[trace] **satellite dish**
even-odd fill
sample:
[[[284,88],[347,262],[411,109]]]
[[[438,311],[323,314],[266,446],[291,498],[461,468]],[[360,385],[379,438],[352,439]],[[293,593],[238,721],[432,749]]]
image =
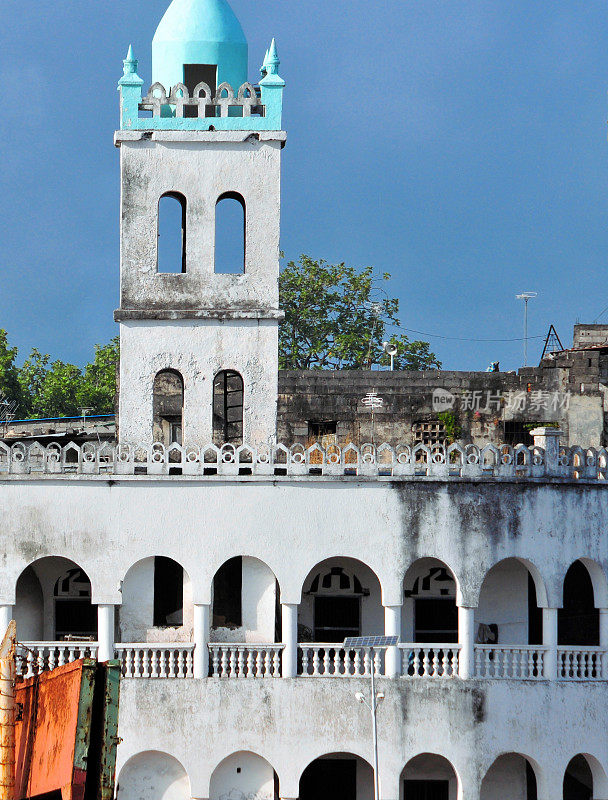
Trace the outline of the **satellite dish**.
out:
[[[398,354],[398,349],[397,345],[395,345],[389,342],[384,342],[382,346],[386,354],[393,357]]]

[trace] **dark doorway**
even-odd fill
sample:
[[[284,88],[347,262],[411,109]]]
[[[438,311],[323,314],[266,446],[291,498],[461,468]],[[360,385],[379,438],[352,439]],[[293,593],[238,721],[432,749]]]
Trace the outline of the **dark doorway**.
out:
[[[337,597],[317,596],[314,600],[314,641],[322,643],[341,643],[347,637],[361,635],[360,626],[360,597]]]
[[[300,780],[299,800],[356,800],[357,796],[356,787],[356,771],[357,763],[355,759],[335,759],[329,758],[317,760],[307,767]]]
[[[404,783],[404,796],[405,800],[449,800],[449,782],[444,780],[406,780]]]
[[[563,599],[563,608],[558,610],[558,644],[565,646],[599,646],[599,610],[595,608],[593,587],[588,570],[581,561],[577,560],[570,566],[564,580]]]
[[[565,774],[563,785],[563,800],[592,800],[593,796],[593,778],[591,770],[585,757],[581,755],[577,755],[570,761]]]
[[[526,759],[526,780],[527,796],[526,800],[537,800],[537,783],[535,774],[533,769],[530,763]]]
[[[214,627],[242,627],[242,557],[238,556],[227,561],[216,573],[213,584],[213,619],[212,623]]]
[[[91,585],[87,575],[80,568],[76,567],[68,570],[57,580],[54,591],[55,607],[55,640],[61,641],[68,637],[77,637],[94,639],[97,635],[97,607],[91,604]]]
[[[155,627],[177,627],[183,625],[183,594],[184,572],[180,564],[166,557],[155,557],[154,568],[154,609],[153,622]]]
[[[458,609],[454,598],[416,598],[415,603],[415,643],[454,643],[458,642]]]
[[[528,571],[528,645],[542,645],[543,639],[543,615],[542,608],[538,608],[537,601],[536,586],[532,577]]]

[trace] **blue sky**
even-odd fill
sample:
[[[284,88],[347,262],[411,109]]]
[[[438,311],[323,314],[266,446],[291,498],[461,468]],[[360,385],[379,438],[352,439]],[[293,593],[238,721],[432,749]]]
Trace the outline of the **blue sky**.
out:
[[[522,336],[522,308],[513,295],[528,288],[540,294],[531,304],[530,335],[543,335],[552,321],[567,346],[575,321],[592,322],[608,303],[606,278],[608,145],[606,138],[608,71],[608,7],[598,0],[503,0],[389,0],[339,2],[330,0],[231,0],[250,43],[250,73],[254,77],[271,36],[276,36],[287,86],[284,120],[289,135],[283,170],[282,246],[289,259],[302,253],[392,273],[391,292],[401,300],[401,320],[405,328],[467,339],[511,339]],[[118,298],[118,154],[111,141],[118,118],[117,82],[128,45],[133,42],[143,79],[150,80],[150,41],[169,0],[107,0],[90,2],[0,0],[3,13],[0,54],[0,79],[4,90],[2,155],[0,166],[3,257],[0,323],[24,355],[33,346],[80,365],[90,357],[94,343],[106,341],[117,332],[111,316]],[[493,358],[510,370],[521,365],[522,342],[475,342],[431,337],[429,341],[447,369],[484,369]],[[530,362],[539,358],[541,343],[530,343]]]

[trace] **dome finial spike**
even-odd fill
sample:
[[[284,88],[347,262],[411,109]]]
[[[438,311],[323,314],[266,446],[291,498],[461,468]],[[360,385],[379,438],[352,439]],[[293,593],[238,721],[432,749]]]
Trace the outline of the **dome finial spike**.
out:
[[[278,74],[278,70],[280,65],[280,61],[278,54],[275,37],[273,37],[269,48],[267,52],[264,65],[267,74]]]
[[[135,59],[132,44],[129,45],[127,56],[126,59],[128,61],[134,61]]]

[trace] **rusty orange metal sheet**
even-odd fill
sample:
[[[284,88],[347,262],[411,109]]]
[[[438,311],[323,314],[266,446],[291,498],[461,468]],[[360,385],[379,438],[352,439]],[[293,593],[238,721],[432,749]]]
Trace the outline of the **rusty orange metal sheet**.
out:
[[[16,684],[16,702],[22,705],[21,720],[16,722],[16,783],[15,800],[21,800],[61,789],[63,800],[82,800],[85,791],[86,775],[95,679],[95,662],[80,660]]]

